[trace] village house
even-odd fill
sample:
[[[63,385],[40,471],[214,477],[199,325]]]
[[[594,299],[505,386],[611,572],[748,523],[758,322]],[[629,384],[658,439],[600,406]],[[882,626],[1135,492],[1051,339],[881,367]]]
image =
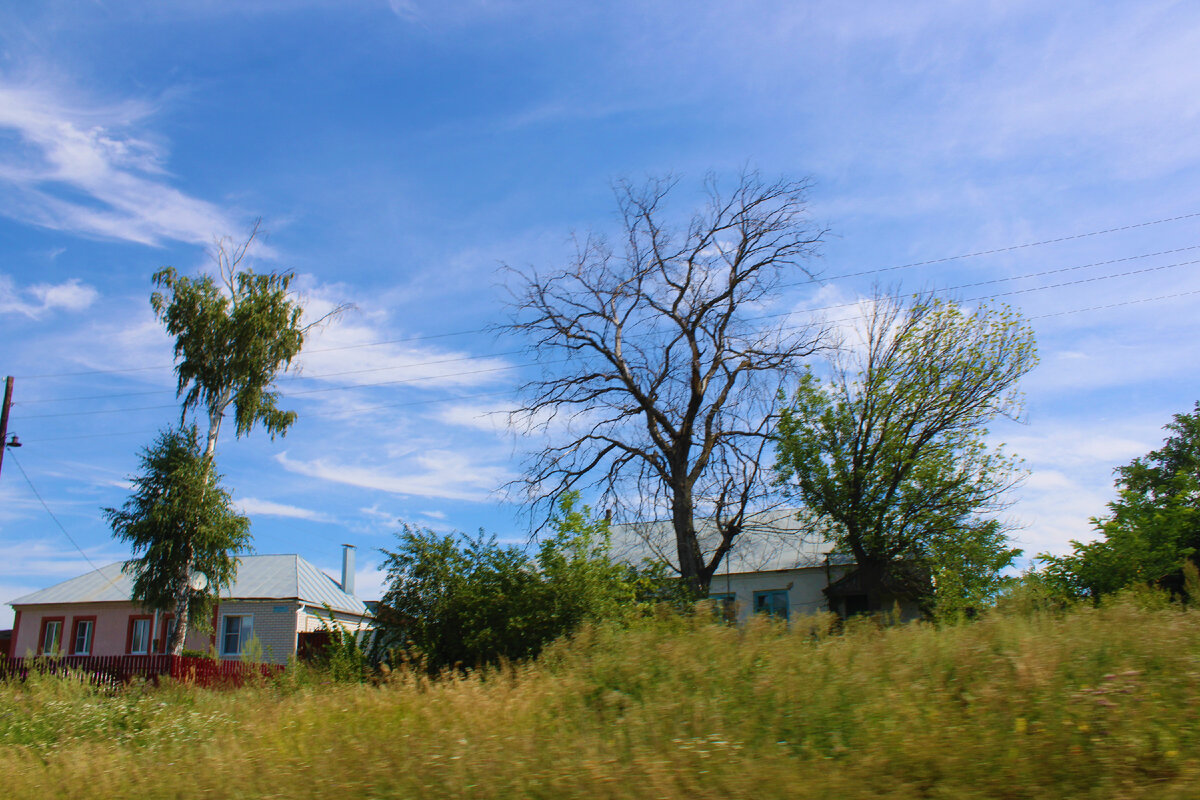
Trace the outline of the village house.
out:
[[[917,604],[910,599],[884,593],[860,580],[853,557],[837,551],[830,537],[794,509],[777,509],[752,516],[715,574],[709,586],[709,598],[725,606],[730,617],[744,623],[753,613],[765,613],[786,619],[801,615],[832,611],[842,618],[857,614],[892,611],[898,604],[902,619],[914,619],[922,616]],[[674,531],[669,520],[644,523],[625,523],[611,525],[611,551],[615,559],[635,566],[648,558],[678,567]],[[710,520],[697,520],[697,533],[703,553],[712,553],[718,544],[718,533]]]
[[[297,554],[240,556],[235,582],[221,589],[208,631],[189,630],[185,648],[215,654],[222,660],[241,660],[247,653],[266,663],[284,664],[312,639],[320,639],[331,620],[350,632],[369,630],[374,619],[367,605],[354,595],[354,547],[345,544],[340,583]],[[15,618],[8,654],[11,658],[31,655],[94,656],[149,655],[163,652],[174,628],[174,614],[146,610],[131,600],[132,578],[123,570],[124,562],[117,562],[12,601]]]

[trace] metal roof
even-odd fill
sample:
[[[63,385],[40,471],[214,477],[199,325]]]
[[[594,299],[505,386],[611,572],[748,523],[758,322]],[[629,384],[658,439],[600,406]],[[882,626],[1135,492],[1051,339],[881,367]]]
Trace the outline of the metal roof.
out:
[[[365,616],[370,613],[363,601],[342,591],[338,582],[298,554],[240,556],[235,580],[231,586],[222,590],[220,596],[224,600],[273,599],[295,599],[317,606],[328,606],[334,610]],[[126,562],[117,562],[12,601],[11,606],[70,603],[127,602],[131,600],[132,578],[122,570]]]
[[[801,510],[793,508],[776,508],[749,516],[742,535],[736,538],[719,571],[737,573],[782,570],[824,565],[827,557],[832,564],[851,564],[852,558],[836,551],[830,531]],[[637,566],[646,559],[665,562],[678,569],[678,559],[673,526],[669,519],[660,521],[613,524],[610,529],[610,551],[614,559]],[[696,519],[698,542],[707,561],[719,543],[719,532],[711,519]]]

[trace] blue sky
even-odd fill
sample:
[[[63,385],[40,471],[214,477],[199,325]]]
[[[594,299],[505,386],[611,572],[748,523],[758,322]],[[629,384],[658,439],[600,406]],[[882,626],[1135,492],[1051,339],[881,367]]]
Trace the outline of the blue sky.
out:
[[[297,552],[336,572],[341,541],[359,544],[362,594],[380,585],[372,569],[399,520],[523,539],[527,525],[495,491],[517,471],[523,449],[498,419],[528,367],[519,342],[473,332],[505,318],[502,265],[554,265],[569,257],[570,232],[614,229],[613,180],[671,173],[682,177],[676,208],[686,214],[705,171],[727,179],[748,165],[768,175],[812,176],[811,214],[832,232],[815,267],[829,278],[779,297],[780,307],[802,309],[855,301],[879,278],[909,291],[988,283],[956,292],[966,300],[999,293],[1033,322],[1043,362],[1026,380],[1027,421],[995,425],[993,435],[1025,458],[1031,475],[1009,512],[1027,552],[1061,551],[1111,499],[1112,468],[1156,446],[1164,423],[1200,398],[1200,270],[1200,198],[1200,8],[1188,3],[1094,3],[540,2],[331,2],[49,3],[0,7],[0,373],[17,377],[10,429],[26,444],[15,456],[85,558],[47,515],[10,456],[0,477],[0,599],[7,600],[127,555],[111,538],[99,509],[122,503],[141,448],[174,417],[170,343],[149,311],[150,274],[167,264],[190,274],[210,266],[205,247],[217,236],[242,237],[257,216],[270,235],[255,253],[256,269],[292,269],[313,314],[345,301],[358,308],[312,339],[299,376],[281,384],[301,419],[285,439],[223,437],[218,456],[228,485],[252,519],[258,553]],[[929,264],[845,280],[838,275],[932,260]]]

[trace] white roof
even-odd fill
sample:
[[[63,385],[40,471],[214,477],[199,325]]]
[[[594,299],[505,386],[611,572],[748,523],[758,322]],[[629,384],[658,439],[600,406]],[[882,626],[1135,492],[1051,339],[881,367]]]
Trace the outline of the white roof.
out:
[[[806,516],[805,512],[792,508],[778,508],[752,515],[719,568],[719,572],[740,573],[792,569],[825,565],[827,557],[832,564],[850,563],[848,557],[835,551],[829,532]],[[610,551],[616,560],[635,565],[646,559],[665,562],[678,570],[678,557],[673,526],[669,520],[613,524],[610,529],[611,541]],[[719,531],[710,519],[696,519],[697,536],[706,561],[719,545]]]
[[[317,606],[328,605],[331,609],[359,615],[370,615],[363,601],[344,592],[336,581],[307,560],[295,554],[282,555],[249,555],[240,557],[235,580],[231,586],[221,591],[221,599],[229,600],[270,599],[295,599]],[[122,570],[125,562],[115,562],[83,575],[13,600],[11,606],[72,603],[127,602],[131,600],[132,578]]]

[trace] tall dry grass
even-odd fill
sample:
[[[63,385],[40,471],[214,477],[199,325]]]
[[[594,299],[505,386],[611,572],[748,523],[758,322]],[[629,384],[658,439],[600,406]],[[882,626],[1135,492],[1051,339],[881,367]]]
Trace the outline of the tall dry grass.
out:
[[[79,687],[9,686],[0,689],[0,789],[12,797],[683,798],[1192,798],[1200,795],[1200,612],[1125,603],[1058,614],[997,614],[959,626],[911,625],[882,629],[865,622],[834,636],[818,620],[785,628],[760,620],[742,629],[668,617],[632,630],[593,628],[550,648],[538,662],[480,675],[433,681],[405,672],[378,686],[306,683],[223,692],[171,688],[102,696]]]

